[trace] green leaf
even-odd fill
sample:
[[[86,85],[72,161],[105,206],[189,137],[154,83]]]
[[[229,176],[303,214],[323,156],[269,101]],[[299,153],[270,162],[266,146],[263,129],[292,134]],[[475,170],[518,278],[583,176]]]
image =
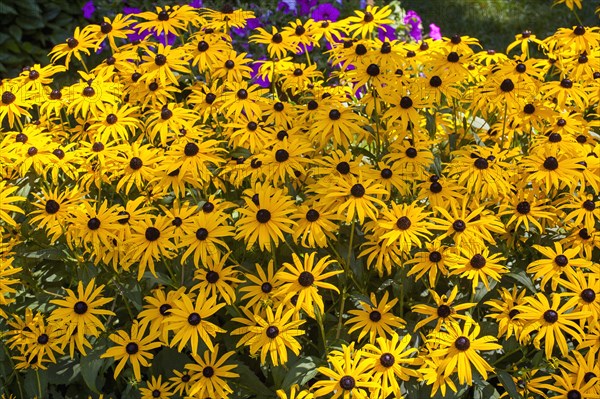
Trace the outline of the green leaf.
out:
[[[508,372],[501,370],[496,370],[496,374],[502,385],[505,388],[511,399],[522,399],[521,395],[518,393],[517,388],[511,376]]]
[[[173,348],[163,347],[153,360],[150,369],[152,375],[162,375],[167,378],[174,375],[173,370],[183,371],[185,365],[193,362],[190,357],[180,352]]]
[[[0,1],[0,15],[4,14],[5,15],[18,15],[18,13],[15,8],[7,4],[6,5],[6,1],[2,1],[1,3]]]
[[[476,389],[474,395],[474,399],[498,399],[500,395],[495,388],[495,387],[490,384],[484,381],[484,385],[483,389]]]
[[[533,293],[537,292],[531,280],[524,271],[520,271],[516,273],[512,272],[505,274],[505,277],[511,278],[521,284],[529,290],[529,291]]]
[[[256,394],[260,396],[268,396],[270,392],[271,396],[275,396],[274,392],[269,389],[247,365],[238,362],[236,367],[233,371],[239,374],[238,383],[239,385]]]
[[[18,41],[21,41],[22,37],[22,30],[16,25],[12,25],[10,26],[9,26],[8,30],[12,37]]]
[[[86,356],[82,356],[80,363],[81,368],[80,370],[85,383],[94,393],[100,393],[96,386],[96,380],[104,361],[100,358],[101,352],[91,352]]]
[[[284,379],[281,385],[281,388],[288,391],[292,385],[297,384],[301,386],[305,384],[317,374],[317,369],[323,362],[321,359],[315,356],[301,357],[291,366]]]

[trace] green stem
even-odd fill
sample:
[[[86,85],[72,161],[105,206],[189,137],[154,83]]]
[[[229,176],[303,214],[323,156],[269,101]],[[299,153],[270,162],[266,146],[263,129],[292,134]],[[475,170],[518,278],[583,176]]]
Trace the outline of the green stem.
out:
[[[344,286],[341,296],[340,305],[336,335],[336,340],[340,338],[343,321],[343,317],[346,298],[346,286]]]
[[[11,367],[13,371],[9,377],[5,380],[7,385],[12,378],[13,374],[15,377],[20,397],[24,398],[23,392],[18,373],[12,358],[9,351],[4,342],[4,340],[2,340],[2,346],[5,352],[10,363]]]
[[[324,353],[327,353],[327,348],[326,337],[323,322],[322,314],[317,310],[315,313],[316,319],[318,324],[322,342],[323,343],[323,347]]]
[[[504,148],[505,137],[505,133],[507,117],[507,106],[508,102],[506,101],[505,100],[504,108],[503,125],[501,143],[501,150],[505,149]]]
[[[36,372],[36,376],[38,389],[39,395],[39,399],[43,399],[41,384],[39,376],[39,372],[37,368],[35,371]]]

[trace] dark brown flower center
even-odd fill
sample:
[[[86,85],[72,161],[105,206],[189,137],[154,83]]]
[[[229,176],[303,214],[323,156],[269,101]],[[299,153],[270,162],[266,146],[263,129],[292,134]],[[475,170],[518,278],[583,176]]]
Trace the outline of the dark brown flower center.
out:
[[[543,317],[545,321],[552,324],[558,321],[558,314],[555,310],[551,309],[544,312]]]
[[[456,339],[454,344],[456,348],[460,351],[465,351],[469,349],[470,347],[470,342],[468,338],[463,336],[461,336]]]
[[[311,272],[306,271],[302,271],[304,272],[301,272],[298,278],[298,282],[301,286],[306,287],[311,287],[314,282],[314,277]]]
[[[188,317],[188,323],[193,326],[197,326],[201,322],[201,318],[199,314],[195,312],[192,312]]]
[[[80,301],[76,302],[73,309],[76,314],[81,315],[86,313],[88,309],[88,305],[84,302],[83,301]]]
[[[268,210],[264,209],[259,209],[261,210],[257,211],[256,218],[259,223],[267,223],[271,218],[271,214]]]

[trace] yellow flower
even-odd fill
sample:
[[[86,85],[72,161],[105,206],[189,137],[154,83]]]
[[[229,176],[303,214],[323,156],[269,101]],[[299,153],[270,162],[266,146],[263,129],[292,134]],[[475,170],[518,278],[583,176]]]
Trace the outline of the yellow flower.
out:
[[[339,293],[338,288],[331,284],[323,281],[344,271],[338,270],[323,273],[325,268],[335,262],[327,256],[321,258],[315,263],[316,252],[304,255],[303,260],[296,254],[292,252],[293,264],[285,262],[283,265],[285,269],[278,272],[277,274],[279,278],[283,283],[280,289],[282,295],[286,295],[282,302],[287,302],[297,296],[295,300],[295,306],[296,310],[303,309],[309,317],[316,318],[315,313],[315,305],[322,315],[324,312],[324,306],[323,299],[318,290],[320,288],[333,290]]]
[[[150,332],[145,336],[147,325],[139,325],[137,321],[134,321],[131,327],[131,332],[129,335],[126,331],[120,330],[115,333],[110,335],[108,338],[116,344],[101,355],[101,358],[113,358],[120,361],[114,371],[114,379],[118,376],[128,361],[130,362],[133,368],[136,380],[141,380],[141,371],[140,366],[146,367],[150,367],[150,361],[154,356],[150,351],[161,346],[161,342],[155,342],[158,337],[158,332]]]
[[[187,394],[191,397],[197,396],[201,398],[210,397],[226,397],[234,391],[229,387],[226,379],[238,378],[239,374],[231,371],[238,366],[234,364],[226,364],[224,363],[236,353],[234,351],[230,351],[219,357],[219,345],[215,345],[214,350],[208,350],[204,352],[203,357],[196,354],[192,354],[195,363],[186,364],[185,367],[191,377],[189,382],[191,386]]]
[[[179,299],[175,300],[175,306],[170,310],[172,315],[169,319],[165,321],[168,329],[176,332],[169,345],[173,347],[179,342],[178,349],[181,352],[188,342],[191,342],[191,349],[193,354],[198,354],[198,349],[199,337],[212,352],[214,348],[212,340],[218,332],[227,332],[209,321],[205,320],[215,313],[226,304],[216,302],[216,296],[208,297],[207,291],[199,291],[193,303],[193,295],[182,293]]]
[[[569,312],[573,305],[569,303],[560,306],[561,295],[555,293],[551,297],[551,304],[545,295],[541,293],[537,293],[534,297],[529,297],[525,298],[525,304],[515,307],[520,312],[516,317],[525,321],[525,325],[521,333],[519,338],[521,342],[527,341],[532,333],[536,333],[533,343],[536,349],[540,349],[540,344],[543,338],[545,345],[545,354],[547,359],[551,358],[556,343],[562,355],[566,356],[569,351],[565,333],[569,334],[572,339],[581,342],[585,335],[582,329],[573,321],[589,317],[590,312]]]
[[[437,332],[430,335],[430,341],[439,345],[439,348],[434,350],[431,354],[434,358],[440,358],[440,367],[443,371],[444,376],[448,377],[458,369],[458,379],[461,384],[467,383],[469,385],[473,385],[473,376],[472,367],[473,365],[486,381],[488,377],[488,371],[493,371],[492,367],[479,355],[477,351],[493,351],[502,349],[502,346],[496,343],[496,339],[491,336],[487,336],[479,337],[480,331],[479,325],[471,319],[467,319],[462,329],[458,322],[449,322],[445,324],[447,331]]]
[[[407,323],[402,319],[394,315],[392,311],[393,307],[397,304],[399,298],[394,298],[388,302],[389,294],[386,290],[378,304],[375,293],[370,293],[370,303],[360,301],[361,310],[349,310],[348,313],[355,316],[347,320],[346,324],[352,325],[348,332],[350,334],[355,331],[360,329],[358,340],[359,342],[368,332],[370,344],[374,342],[376,337],[386,337],[393,334],[392,328],[402,328]]]
[[[248,311],[247,314],[252,316],[252,319],[235,318],[232,320],[248,325],[248,327],[242,327],[232,331],[232,334],[245,334],[243,338],[237,344],[238,347],[243,344],[249,347],[250,353],[253,355],[260,351],[260,363],[265,365],[268,354],[272,365],[276,366],[286,364],[288,360],[288,347],[295,355],[299,355],[300,351],[302,347],[295,337],[304,335],[304,331],[297,328],[306,321],[304,320],[295,318],[296,309],[292,307],[288,307],[284,301],[277,306],[274,312],[271,307],[265,307],[265,318],[258,313],[252,314]]]
[[[371,366],[371,362],[364,360],[364,350],[354,350],[354,341],[349,345],[342,344],[342,351],[335,351],[328,355],[329,367],[319,367],[317,371],[330,379],[317,381],[312,387],[316,398],[331,394],[331,399],[338,399],[341,395],[345,399],[352,397],[354,399],[368,399],[368,395],[367,390],[379,388],[377,382],[370,381],[373,373],[368,370]]]

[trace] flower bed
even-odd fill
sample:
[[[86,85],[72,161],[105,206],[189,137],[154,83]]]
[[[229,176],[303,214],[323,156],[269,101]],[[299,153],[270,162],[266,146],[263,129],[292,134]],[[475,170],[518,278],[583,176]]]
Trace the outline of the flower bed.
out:
[[[597,133],[600,98],[600,32],[598,27],[573,26],[542,40],[529,31],[517,35],[505,54],[480,50],[476,37],[422,38],[419,17],[407,12],[397,24],[398,9],[371,6],[339,20],[325,9],[281,27],[247,29],[254,12],[226,6],[217,11],[183,5],[124,15],[80,28],[50,52],[53,64],[28,67],[19,77],[2,81],[0,161],[0,304],[2,397],[245,398],[386,398],[390,397],[517,398],[595,398],[599,396],[600,318],[600,137]],[[249,45],[264,49],[264,60],[236,49],[232,34],[236,29],[249,36]],[[58,85],[75,73],[78,81]]]

